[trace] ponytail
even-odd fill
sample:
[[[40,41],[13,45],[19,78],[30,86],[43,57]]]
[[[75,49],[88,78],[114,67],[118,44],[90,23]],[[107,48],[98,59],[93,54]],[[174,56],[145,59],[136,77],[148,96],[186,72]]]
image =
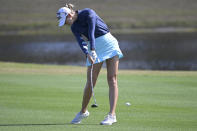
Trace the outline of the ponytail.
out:
[[[73,10],[74,6],[74,5],[69,3],[68,5],[66,2],[66,7],[70,9],[72,11],[75,11]]]

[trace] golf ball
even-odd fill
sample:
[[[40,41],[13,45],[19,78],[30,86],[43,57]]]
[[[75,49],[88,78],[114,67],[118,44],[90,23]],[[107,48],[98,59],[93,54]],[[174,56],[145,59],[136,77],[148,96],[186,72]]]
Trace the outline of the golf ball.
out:
[[[132,105],[128,102],[124,103],[128,106]]]

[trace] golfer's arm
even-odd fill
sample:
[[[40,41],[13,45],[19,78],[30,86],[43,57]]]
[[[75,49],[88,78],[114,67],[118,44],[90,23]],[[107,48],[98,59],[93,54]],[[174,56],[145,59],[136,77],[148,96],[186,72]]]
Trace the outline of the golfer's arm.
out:
[[[79,45],[83,52],[87,55],[88,53],[88,49],[87,44],[84,40],[82,36],[78,33],[72,30],[72,31],[75,36],[75,38],[76,38]]]
[[[95,34],[94,36],[95,32],[96,19],[95,14],[90,12],[90,15],[89,13],[87,21],[88,25],[88,32],[90,44],[90,48],[91,50],[95,50]]]

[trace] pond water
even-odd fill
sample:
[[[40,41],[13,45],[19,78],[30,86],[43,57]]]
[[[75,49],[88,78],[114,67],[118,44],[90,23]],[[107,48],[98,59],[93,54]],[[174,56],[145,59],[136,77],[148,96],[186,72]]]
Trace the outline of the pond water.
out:
[[[121,59],[119,68],[124,69],[140,69],[163,70],[197,70],[197,33],[148,33],[146,34],[141,34],[119,35],[115,35],[119,41],[119,45],[125,57]],[[78,45],[73,37],[67,36],[47,36],[41,37],[31,36],[27,37],[15,36],[0,36],[0,61],[6,61],[34,63],[55,64],[59,64],[76,65],[85,66],[85,57]]]

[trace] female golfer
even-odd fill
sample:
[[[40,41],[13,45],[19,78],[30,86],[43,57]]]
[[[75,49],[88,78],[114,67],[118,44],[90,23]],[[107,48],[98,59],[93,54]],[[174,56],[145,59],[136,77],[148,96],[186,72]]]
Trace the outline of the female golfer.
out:
[[[110,110],[107,116],[100,124],[105,125],[111,125],[115,122],[117,122],[116,117],[115,111],[118,97],[118,93],[117,76],[118,70],[119,58],[123,57],[121,50],[119,48],[118,41],[111,34],[107,26],[101,18],[96,14],[94,10],[87,8],[81,10],[73,11],[73,4],[66,4],[66,6],[59,9],[57,13],[57,17],[59,20],[59,26],[62,26],[66,24],[71,26],[72,31],[77,40],[80,47],[86,56],[87,60],[86,64],[88,68],[87,71],[87,82],[85,87],[83,96],[82,107],[80,111],[71,122],[72,124],[76,124],[80,123],[82,119],[88,117],[89,113],[87,109],[88,104],[92,95],[91,82],[91,68],[93,65],[93,86],[95,86],[97,78],[102,66],[103,62],[106,61],[107,73],[107,77],[109,88],[109,92]],[[85,42],[84,37],[89,41]]]

